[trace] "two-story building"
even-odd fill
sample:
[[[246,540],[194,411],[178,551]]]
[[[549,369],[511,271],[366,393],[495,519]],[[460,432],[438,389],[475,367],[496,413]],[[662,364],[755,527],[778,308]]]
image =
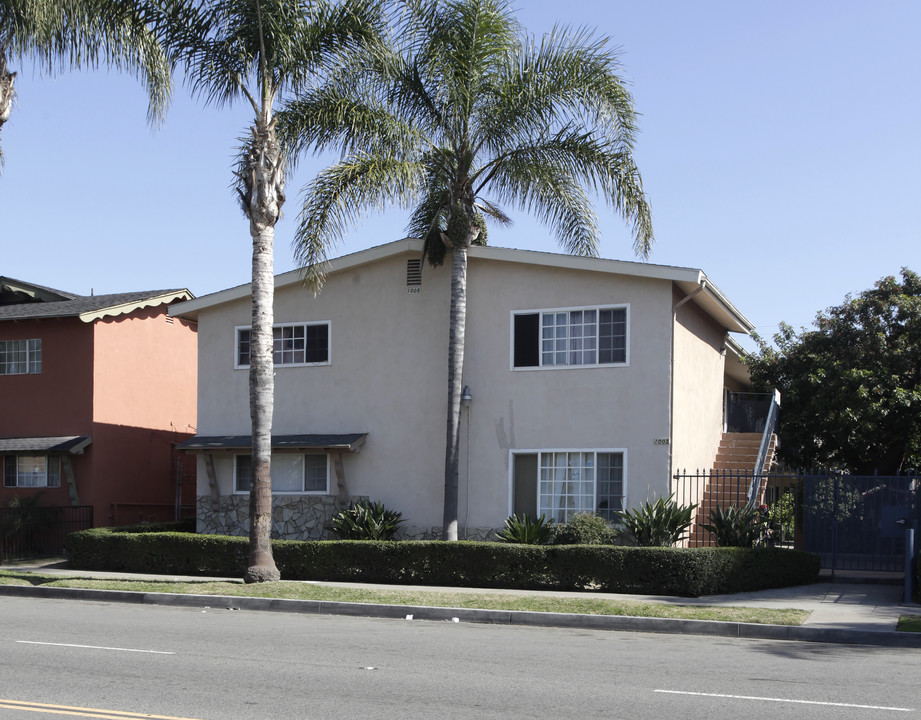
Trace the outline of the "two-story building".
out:
[[[748,388],[748,377],[730,333],[749,333],[753,327],[701,270],[490,247],[471,247],[469,254],[467,317],[459,501],[461,538],[487,538],[512,513],[544,514],[562,521],[585,510],[611,518],[614,511],[669,494],[675,468],[711,467],[722,437],[724,392]],[[421,267],[421,243],[403,240],[331,260],[326,284],[317,296],[304,288],[297,270],[275,277],[275,396],[273,470],[274,535],[290,539],[325,538],[331,514],[355,497],[369,497],[403,513],[408,537],[439,537],[443,507],[450,268]],[[250,426],[248,376],[251,299],[248,284],[178,304],[169,312],[199,325],[198,435],[181,446],[198,455],[198,531],[238,535],[248,532]]]
[[[171,304],[194,297],[185,289],[83,296],[0,276],[0,467],[3,473],[0,505],[7,505],[15,498],[37,498],[41,506],[92,507],[95,526],[174,519],[180,506],[194,503],[194,470],[183,489],[175,444],[195,434],[197,333],[193,322],[171,317],[167,311]]]

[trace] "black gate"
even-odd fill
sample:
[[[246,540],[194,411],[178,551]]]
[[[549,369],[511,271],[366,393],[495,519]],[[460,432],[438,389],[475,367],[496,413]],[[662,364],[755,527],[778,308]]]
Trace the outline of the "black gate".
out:
[[[704,527],[717,507],[752,505],[760,509],[755,516],[760,527],[759,544],[800,549],[820,555],[823,569],[834,571],[903,572],[905,568],[905,528],[914,527],[917,534],[921,528],[921,478],[916,474],[897,476],[858,476],[828,473],[798,474],[766,474],[755,480],[750,471],[717,470],[675,475],[675,500],[684,505],[696,504],[695,520],[686,541],[691,547],[715,545],[715,539]]]
[[[0,509],[0,565],[12,560],[31,559],[41,557],[59,557],[64,555],[64,539],[70,532],[93,528],[93,506],[74,506],[52,507],[30,506],[28,507],[12,507]]]
[[[823,568],[834,570],[903,572],[905,566],[905,529],[908,522],[917,529],[921,524],[921,504],[919,500],[919,479],[915,476],[894,476],[812,475],[802,477],[800,505],[802,520],[802,549],[818,554],[822,559]]]

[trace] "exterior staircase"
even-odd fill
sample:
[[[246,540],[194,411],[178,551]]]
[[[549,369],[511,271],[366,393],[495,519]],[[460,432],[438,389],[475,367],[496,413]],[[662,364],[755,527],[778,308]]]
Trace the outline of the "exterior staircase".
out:
[[[709,522],[710,514],[716,507],[739,506],[747,502],[753,474],[762,438],[762,433],[723,433],[718,451],[711,471],[706,478],[702,495],[695,513],[695,517],[688,543],[690,547],[702,547],[710,544],[710,534],[702,527]],[[776,441],[776,435],[772,435],[764,466],[766,470],[773,464]],[[755,504],[762,504],[764,497],[764,485],[762,482]]]

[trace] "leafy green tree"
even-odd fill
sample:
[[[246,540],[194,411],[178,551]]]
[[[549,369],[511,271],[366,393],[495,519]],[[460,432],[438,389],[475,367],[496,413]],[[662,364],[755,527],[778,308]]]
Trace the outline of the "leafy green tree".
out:
[[[0,129],[9,118],[15,93],[15,72],[11,71],[9,64],[14,58],[33,57],[42,69],[51,72],[68,68],[93,67],[103,64],[133,73],[145,82],[149,98],[149,119],[155,122],[162,119],[169,101],[171,72],[169,60],[150,25],[150,3],[128,0],[0,0]]]
[[[274,228],[285,200],[286,159],[276,133],[275,104],[300,92],[339,65],[347,54],[380,41],[386,26],[374,0],[351,0],[343,3],[303,0],[218,0],[194,3],[163,0],[157,23],[185,68],[194,95],[221,106],[243,99],[253,109],[254,119],[240,152],[235,185],[252,237],[252,318],[249,384],[252,431],[252,480],[250,494],[250,532],[249,565],[244,577],[247,582],[272,581],[281,577],[272,555],[271,434],[274,405],[273,349],[274,299]]]
[[[817,314],[814,329],[797,332],[784,323],[774,338],[774,348],[759,339],[760,352],[749,360],[752,378],[758,387],[780,389],[782,402],[779,427],[781,456],[788,464],[805,470],[816,465],[858,474],[892,474],[921,464],[921,277],[903,267],[900,281],[892,276],[881,279],[873,288]]]
[[[396,55],[385,62],[341,75],[295,101],[280,116],[280,127],[295,153],[308,148],[339,146],[343,156],[309,185],[295,240],[310,281],[320,283],[328,246],[369,210],[395,204],[412,210],[408,233],[424,240],[424,256],[435,266],[451,254],[451,285],[443,538],[457,540],[459,437],[465,337],[467,254],[471,244],[486,244],[486,220],[511,223],[500,203],[514,205],[548,224],[568,253],[596,256],[599,234],[591,195],[599,195],[633,225],[635,251],[645,258],[653,240],[650,212],[633,155],[636,118],[632,97],[619,75],[619,56],[606,40],[590,33],[557,28],[540,41],[524,36],[506,0],[419,0],[404,7]]]

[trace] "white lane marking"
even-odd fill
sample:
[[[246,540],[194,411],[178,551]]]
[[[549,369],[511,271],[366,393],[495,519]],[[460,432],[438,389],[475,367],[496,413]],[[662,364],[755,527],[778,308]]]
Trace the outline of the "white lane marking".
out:
[[[175,652],[127,648],[123,648],[62,643],[41,642],[35,641],[17,640],[16,643],[49,646],[78,648],[89,649],[127,652],[170,655],[174,655]]]
[[[812,705],[842,707],[862,709],[883,710],[903,712],[914,712],[913,708],[907,708],[867,705],[834,702],[803,700],[784,698],[778,698],[711,693],[657,689],[653,692],[662,693],[709,697],[761,701],[790,703]]]

